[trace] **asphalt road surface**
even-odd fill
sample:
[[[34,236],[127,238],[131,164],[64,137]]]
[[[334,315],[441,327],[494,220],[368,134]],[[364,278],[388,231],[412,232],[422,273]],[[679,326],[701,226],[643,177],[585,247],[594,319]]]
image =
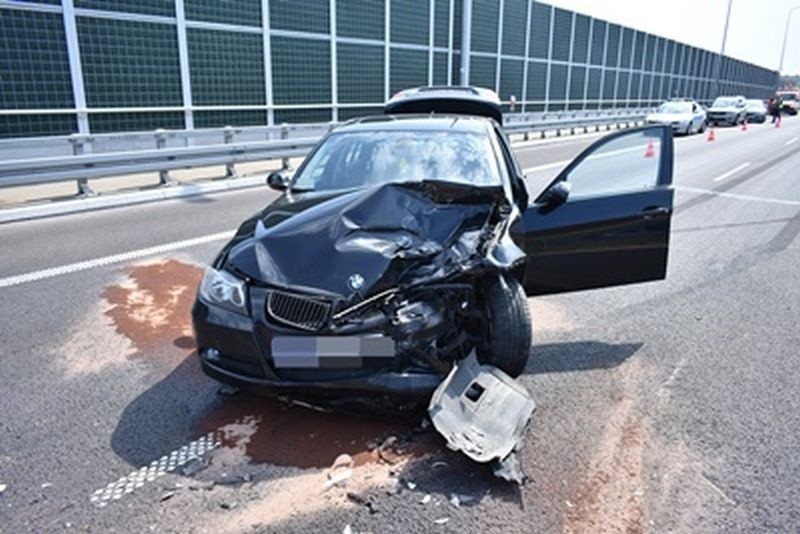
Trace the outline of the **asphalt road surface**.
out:
[[[187,316],[203,264],[210,260],[239,221],[275,196],[265,188],[1,226],[0,240],[0,532],[90,531],[95,532],[342,532],[349,526],[350,532],[795,532],[800,524],[800,244],[800,120],[786,118],[782,128],[719,129],[713,144],[701,136],[676,139],[677,210],[673,220],[668,278],[662,282],[531,299],[536,352],[522,380],[538,404],[521,455],[531,481],[521,489],[493,477],[489,470],[445,449],[443,440],[416,419],[323,413],[247,395],[227,396],[199,371]],[[539,184],[592,141],[585,138],[516,147],[522,163]],[[356,461],[349,479],[327,489],[332,464],[344,452]]]

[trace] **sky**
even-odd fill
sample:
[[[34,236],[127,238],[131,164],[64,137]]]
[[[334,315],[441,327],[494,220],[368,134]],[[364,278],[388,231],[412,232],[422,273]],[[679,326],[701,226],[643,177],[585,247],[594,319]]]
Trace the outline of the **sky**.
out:
[[[717,52],[721,47],[728,0],[543,0],[548,4],[582,13]],[[733,0],[733,4],[726,48],[726,55],[774,70],[778,70],[786,22],[786,15],[793,6],[800,5],[800,0]],[[792,15],[783,72],[790,74],[800,74],[800,8]]]

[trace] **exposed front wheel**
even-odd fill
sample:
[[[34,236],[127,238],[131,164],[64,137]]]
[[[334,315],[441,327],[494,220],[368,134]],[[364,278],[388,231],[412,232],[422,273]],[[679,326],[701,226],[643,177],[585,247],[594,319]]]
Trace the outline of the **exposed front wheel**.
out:
[[[481,362],[496,366],[514,378],[518,376],[525,370],[531,351],[532,333],[531,319],[525,293],[519,281],[509,276],[504,275],[487,279],[482,288],[482,299],[486,315],[487,328],[485,341],[478,349],[478,357]]]

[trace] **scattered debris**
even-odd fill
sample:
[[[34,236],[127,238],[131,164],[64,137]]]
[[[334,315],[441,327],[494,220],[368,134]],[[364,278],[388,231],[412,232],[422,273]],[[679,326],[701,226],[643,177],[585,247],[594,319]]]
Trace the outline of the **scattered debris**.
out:
[[[326,491],[332,487],[341,483],[351,477],[353,473],[354,461],[350,455],[346,454],[340,454],[334,461],[327,475],[327,479],[324,485],[324,490]]]
[[[353,532],[351,527],[348,523],[343,529],[342,534],[353,534]]]
[[[449,448],[463,453],[475,461],[482,463],[495,462],[494,471],[496,475],[522,485],[526,479],[520,463],[514,452],[522,446],[525,428],[535,408],[535,404],[523,386],[499,369],[489,365],[481,365],[477,360],[477,356],[473,353],[464,360],[456,364],[446,378],[433,393],[428,410],[434,427],[446,440]]]
[[[232,510],[237,507],[237,503],[235,502],[229,502],[225,501],[225,502],[220,503],[220,507],[226,510]]]
[[[521,463],[515,451],[513,451],[503,458],[495,460],[492,464],[493,472],[495,475],[505,480],[515,482],[521,485],[525,483],[527,479],[527,477],[523,470]]]
[[[52,487],[52,483],[48,482],[44,482],[46,483],[42,483],[41,486],[42,489],[46,489]]]
[[[441,461],[436,461],[432,463],[432,468],[436,469],[439,468],[445,468],[449,466],[449,464],[445,461],[443,461],[439,460]]]
[[[452,493],[449,502],[456,507],[460,507],[460,505],[468,505],[476,500],[476,497],[466,494],[462,494]]]
[[[207,461],[200,458],[195,457],[187,461],[181,468],[181,473],[185,476],[190,477],[202,470],[208,465]]]
[[[237,395],[240,391],[238,387],[226,384],[221,386],[217,391],[218,394],[222,396],[231,397]]]
[[[369,510],[370,514],[375,514],[379,512],[373,500],[364,497],[359,495],[352,492],[348,492],[346,496],[347,496],[348,500],[365,507]]]
[[[420,501],[420,504],[426,505],[426,504],[430,503],[430,502],[432,498],[430,494],[427,494],[423,496]]]
[[[449,520],[449,518],[441,518],[434,520],[434,523],[438,525],[442,525],[447,523]]]
[[[407,488],[410,490],[414,490],[417,486],[417,484],[415,482],[409,481],[406,484]]]
[[[5,484],[0,484],[0,494],[4,493],[7,488],[7,485]]]
[[[175,495],[175,491],[168,491],[164,493],[160,497],[159,501],[162,502],[166,501],[170,499]]]

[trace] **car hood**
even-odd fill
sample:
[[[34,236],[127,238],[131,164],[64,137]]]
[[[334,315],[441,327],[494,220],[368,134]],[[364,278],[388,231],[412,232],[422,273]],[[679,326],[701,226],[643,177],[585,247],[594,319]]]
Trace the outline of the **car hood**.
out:
[[[665,122],[672,122],[687,121],[692,119],[692,115],[687,113],[655,113],[648,115],[647,119],[651,121]]]
[[[743,110],[741,109],[743,108],[729,107],[712,107],[708,109],[709,112],[728,113],[737,113]]]
[[[411,184],[390,184],[332,195],[317,193],[284,196],[241,227],[227,255],[225,266],[228,270],[266,285],[328,294],[332,297],[356,300],[402,284],[443,277],[463,267],[466,257],[475,254],[485,228],[505,197],[502,188],[480,188],[442,182],[424,182]]]

